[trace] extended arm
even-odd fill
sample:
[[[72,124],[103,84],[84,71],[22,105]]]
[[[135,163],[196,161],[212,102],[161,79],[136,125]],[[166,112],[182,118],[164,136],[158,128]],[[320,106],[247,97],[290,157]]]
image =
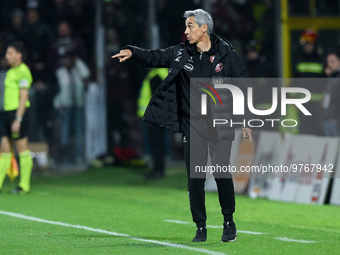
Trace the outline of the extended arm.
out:
[[[112,58],[118,58],[120,62],[124,62],[132,57],[140,63],[145,66],[152,68],[156,68],[169,67],[172,59],[173,51],[173,46],[165,49],[162,49],[148,50],[133,46],[128,45],[116,55],[112,56]]]

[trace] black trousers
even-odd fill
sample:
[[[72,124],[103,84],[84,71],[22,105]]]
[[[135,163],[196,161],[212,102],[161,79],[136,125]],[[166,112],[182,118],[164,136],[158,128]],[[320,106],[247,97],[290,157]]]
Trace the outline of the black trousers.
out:
[[[188,188],[190,207],[193,220],[196,223],[197,227],[202,227],[206,226],[206,221],[205,192],[204,187],[205,179],[205,173],[197,175],[195,172],[196,166],[207,166],[208,152],[211,158],[212,166],[229,166],[232,141],[228,140],[219,140],[209,124],[209,122],[205,120],[191,120],[191,127],[188,119],[183,119],[183,143],[184,155],[188,176]],[[235,199],[233,182],[231,174],[227,171],[222,173],[215,173],[214,175],[218,190],[218,195],[222,213],[224,217],[224,221],[229,221],[233,219],[233,214],[235,210]]]

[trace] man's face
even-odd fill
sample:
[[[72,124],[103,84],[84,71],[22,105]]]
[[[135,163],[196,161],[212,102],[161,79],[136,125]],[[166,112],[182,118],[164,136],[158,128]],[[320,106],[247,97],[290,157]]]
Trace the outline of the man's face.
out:
[[[340,61],[337,57],[337,56],[333,54],[329,54],[331,55],[328,55],[327,60],[327,67],[329,67],[331,71],[331,72],[335,72],[335,71],[339,70],[340,66]]]
[[[72,32],[71,31],[70,25],[66,22],[63,22],[59,24],[58,29],[58,34],[61,38],[62,37],[70,36]]]
[[[72,56],[71,55],[67,55],[65,58],[65,64],[67,67],[71,67],[73,66],[75,62],[75,58]]]
[[[12,47],[8,47],[6,53],[6,59],[8,63],[10,66],[14,66],[15,65],[21,61],[22,55],[21,53],[16,51],[15,48]]]
[[[30,24],[35,24],[37,23],[39,19],[39,15],[37,11],[33,9],[28,11],[27,19]]]
[[[185,35],[187,36],[187,40],[188,40],[190,44],[196,44],[200,42],[203,37],[204,33],[207,32],[207,26],[206,24],[199,27],[199,25],[194,21],[194,17],[193,16],[186,19],[186,26]]]
[[[306,42],[303,46],[303,50],[305,53],[305,54],[309,55],[313,53],[315,46],[315,44],[308,42]]]

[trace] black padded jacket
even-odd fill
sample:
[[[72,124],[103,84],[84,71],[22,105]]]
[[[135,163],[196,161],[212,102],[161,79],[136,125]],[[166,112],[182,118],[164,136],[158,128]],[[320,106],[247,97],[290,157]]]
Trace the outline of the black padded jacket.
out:
[[[148,123],[174,132],[182,132],[181,125],[183,118],[188,117],[183,115],[178,103],[180,100],[177,91],[180,87],[176,82],[176,78],[181,70],[188,61],[190,54],[190,44],[187,42],[163,49],[148,50],[129,45],[125,46],[124,49],[130,49],[132,53],[132,59],[134,59],[143,65],[152,68],[159,68],[164,67],[169,68],[169,74],[162,82],[153,95],[151,99],[144,115],[143,120]],[[240,58],[232,46],[230,42],[212,33],[210,36],[212,43],[218,44],[213,47],[218,49],[214,58],[211,71],[212,77],[228,79],[233,78],[248,78],[248,74],[245,67]],[[212,117],[215,119],[234,119],[232,106],[233,98],[229,90],[225,90],[225,92],[219,93],[224,107],[211,107],[212,111]],[[224,139],[233,140],[235,135],[234,128],[227,125],[216,125],[217,133],[219,139]],[[243,91],[245,102],[247,101],[247,88],[250,84],[249,79],[243,79],[243,82],[238,82],[237,86]],[[252,117],[245,106],[245,115],[237,118],[245,119],[247,128],[247,121]],[[221,63],[223,66],[222,70],[215,68],[218,64],[221,68]]]

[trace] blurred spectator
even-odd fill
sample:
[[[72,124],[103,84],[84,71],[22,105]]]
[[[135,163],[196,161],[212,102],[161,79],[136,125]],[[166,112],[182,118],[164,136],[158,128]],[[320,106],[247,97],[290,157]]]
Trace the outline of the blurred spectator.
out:
[[[21,35],[22,40],[25,44],[27,49],[28,49],[27,62],[31,69],[34,80],[38,78],[44,71],[46,63],[46,57],[48,52],[49,46],[52,40],[52,34],[51,30],[47,25],[40,21],[40,16],[37,9],[29,9],[27,13],[27,23],[23,29]]]
[[[302,32],[299,39],[300,47],[300,53],[296,57],[294,63],[293,77],[300,78],[317,78],[324,77],[323,70],[322,59],[320,55],[317,50],[317,39],[318,36],[315,30],[309,28]]]
[[[214,30],[223,37],[227,38],[234,44],[240,45],[241,47],[245,45],[252,37],[254,25],[251,19],[251,14],[249,9],[245,1],[241,2],[234,1],[230,0],[224,0],[220,1],[217,1],[213,14],[214,18]]]
[[[21,38],[21,33],[24,26],[25,16],[24,12],[20,9],[16,9],[12,11],[10,22],[6,28],[4,34],[4,38],[5,48],[7,47],[8,43],[22,39]]]
[[[41,0],[26,0],[26,8],[29,9],[35,9],[39,6],[39,2],[41,2]]]
[[[171,22],[170,24],[169,20],[173,20],[172,19],[173,12],[169,12],[169,8],[171,3],[174,1],[160,0],[155,4],[157,4],[156,9],[157,7],[157,25],[162,29],[159,29],[160,45],[161,48],[164,48],[170,46],[168,45],[172,45],[172,41],[175,40],[178,42],[178,39],[181,38],[182,34],[180,33],[176,33],[178,34],[178,38],[174,37],[175,33],[174,33],[170,31],[171,27],[173,27],[173,23]]]
[[[340,2],[337,0],[329,0],[325,1],[316,1],[316,11],[318,16],[339,16],[339,10]]]
[[[106,86],[107,104],[107,127],[108,149],[109,154],[113,155],[114,147],[121,146],[125,146],[129,137],[128,134],[127,121],[125,117],[126,113],[125,105],[129,98],[129,75],[125,66],[113,61],[110,56],[118,51],[120,47],[118,36],[115,29],[109,28],[106,33],[106,72],[107,88]]]
[[[119,39],[120,46],[129,43],[143,45],[147,45],[148,41],[146,36],[147,34],[147,0],[132,0],[128,1],[114,0],[113,1],[105,2],[103,9],[103,23],[107,29],[113,28],[117,34],[122,35]],[[146,68],[141,66],[136,63],[131,62],[124,65],[128,73],[130,84],[134,84],[138,88],[130,90],[129,99],[133,102],[135,102],[138,96],[138,89],[146,73]],[[131,113],[135,114],[135,104],[133,104]]]
[[[327,55],[327,60],[326,73],[329,78],[323,103],[324,113],[324,121],[323,126],[325,136],[340,136],[340,125],[339,127],[340,119],[340,57],[339,53],[332,52]]]
[[[276,47],[275,42],[275,16],[274,5],[272,0],[253,0],[252,7],[252,16],[254,24],[253,37],[257,43],[257,50],[261,50],[262,54],[269,58],[268,61],[273,61],[272,57]]]
[[[84,115],[84,94],[86,90],[87,83],[90,76],[90,72],[87,66],[76,53],[73,51],[65,53],[65,63],[57,69],[56,74],[60,90],[54,101],[55,108],[59,111],[60,125],[60,140],[63,156],[62,158],[70,163],[74,163],[74,161],[78,164],[83,162],[84,158],[84,130],[85,126]]]
[[[6,29],[8,24],[10,23],[11,18],[12,14],[15,9],[23,10],[25,9],[26,1],[27,0],[0,0],[0,30]]]
[[[82,42],[79,38],[74,36],[70,24],[67,22],[61,22],[58,26],[58,32],[57,37],[52,44],[49,56],[49,61],[55,69],[64,64],[65,57],[66,53],[72,51],[76,53],[81,59],[86,59],[86,52]]]
[[[200,2],[200,0],[173,1],[169,0],[159,0],[161,1],[156,1],[157,5],[157,23],[159,28],[160,40],[160,47],[167,47],[170,45],[175,45],[180,41],[184,42],[186,38],[184,32],[185,26],[183,20],[177,18],[182,16],[186,10],[191,10],[196,9],[202,7],[196,2]]]
[[[70,23],[73,29],[75,36],[80,37],[84,43],[86,49],[89,56],[92,56],[95,48],[94,43],[94,33],[95,29],[94,25],[95,9],[93,1],[76,0],[67,1],[67,2],[71,10],[71,14],[72,18],[70,21]]]
[[[253,103],[255,108],[259,110],[264,110],[269,109],[272,105],[273,101],[272,96],[272,88],[278,85],[268,78],[278,77],[274,70],[273,66],[262,53],[259,49],[261,46],[257,44],[255,40],[251,40],[246,47],[246,51],[245,64],[250,78],[259,78],[251,80],[254,88],[253,93]],[[277,111],[269,116],[257,116],[264,121],[265,125],[261,129],[268,130],[273,130],[271,123],[266,122],[265,119],[277,119],[278,115]]]
[[[300,47],[300,53],[294,57],[293,62],[293,77],[298,78],[320,78],[325,77],[323,70],[322,58],[317,51],[317,32],[310,28],[303,31],[299,39]],[[312,116],[308,116],[304,115],[300,110],[299,112],[299,116],[296,116],[296,119],[299,119],[299,133],[303,134],[307,134],[322,135],[322,127],[315,123],[319,123],[322,115],[322,111],[323,91],[326,89],[321,84],[315,83],[311,84],[305,81],[298,84],[298,86],[309,90],[312,97],[310,101],[303,105],[311,112]]]
[[[292,16],[338,16],[339,14],[339,4],[340,4],[338,0],[330,0],[324,1],[326,0],[306,1],[298,1],[290,0],[289,2],[288,0],[289,6],[289,14]]]
[[[8,68],[7,67],[7,62],[5,57],[2,57],[0,60],[0,95],[4,95],[4,82],[6,74]],[[4,97],[2,96],[0,96],[0,111],[3,111],[4,109]]]
[[[53,156],[55,144],[54,135],[55,120],[56,116],[53,104],[54,97],[55,97],[59,90],[59,89],[55,75],[51,68],[44,68],[42,72],[37,77],[34,81],[32,85],[33,92],[32,99],[34,107],[35,113],[33,113],[31,117],[35,119],[34,126],[34,136],[36,140],[42,141],[46,141],[48,145],[51,156]]]
[[[165,146],[166,134],[169,134],[164,129],[160,129],[143,122],[144,144],[144,154],[151,154],[151,160],[152,170],[145,177],[150,180],[162,178],[165,176],[165,157],[166,151]],[[159,85],[168,75],[168,68],[156,68],[149,71],[143,82],[138,100],[138,108],[137,113],[138,117],[142,118],[149,103],[153,94],[156,90]]]
[[[105,2],[103,10],[103,24],[108,28],[115,28],[118,34],[125,34],[121,39],[123,45],[128,42],[139,43],[144,43],[148,41],[146,35],[147,30],[145,29],[147,26],[147,2],[144,0],[133,0],[129,1],[115,0],[116,1]],[[126,33],[127,30],[130,33]]]
[[[290,0],[289,3],[289,14],[293,16],[306,16],[310,15],[310,1],[292,1]]]
[[[263,78],[265,77],[270,78],[277,77],[277,74],[276,74],[272,64],[270,63],[265,55],[263,55],[260,49],[263,48],[258,44],[256,40],[251,40],[245,49],[246,49],[246,55],[245,60],[248,73],[251,78]]]
[[[54,4],[52,5],[51,16],[47,18],[49,19],[51,23],[53,28],[57,28],[60,23],[66,21],[70,22],[70,21],[72,18],[71,10],[67,4],[68,1],[66,0],[54,0]]]
[[[134,36],[133,30],[134,32],[133,24],[128,24],[127,20],[128,20],[130,15],[129,10],[128,10],[118,1],[111,1],[107,2],[104,2],[103,7],[103,23],[106,28],[115,28],[118,32],[118,34],[124,34],[124,40],[127,40],[127,38],[132,38],[130,37]],[[129,28],[130,33],[125,33],[122,31],[126,31]]]
[[[114,28],[108,28],[106,32],[106,54],[111,55],[109,54],[113,54],[120,50],[120,45],[117,32],[116,31]],[[111,60],[110,62],[112,62]]]

